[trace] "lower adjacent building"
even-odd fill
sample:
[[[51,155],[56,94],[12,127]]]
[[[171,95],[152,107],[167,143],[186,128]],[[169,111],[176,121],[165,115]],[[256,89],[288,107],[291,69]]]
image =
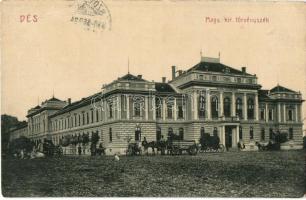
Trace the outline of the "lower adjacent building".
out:
[[[27,133],[30,138],[37,143],[46,138],[52,139],[55,144],[60,144],[65,137],[81,137],[86,133],[90,137],[94,134],[98,134],[100,138],[99,144],[104,145],[107,154],[122,153],[126,150],[129,140],[140,141],[145,137],[149,141],[156,141],[162,137],[166,138],[172,134],[178,135],[180,139],[198,141],[203,133],[218,134],[222,144],[230,148],[236,148],[239,141],[244,143],[247,150],[257,150],[256,142],[268,143],[273,137],[276,132],[286,133],[289,141],[281,145],[282,149],[301,149],[303,141],[302,105],[303,101],[301,93],[279,85],[269,90],[263,90],[257,82],[257,76],[247,72],[245,66],[239,70],[220,63],[220,58],[201,57],[201,62],[185,71],[178,70],[172,65],[172,79],[168,82],[164,76],[161,82],[147,81],[140,75],[133,75],[129,73],[108,84],[102,86],[102,91],[72,103],[71,100],[63,101],[53,97],[28,111],[28,117]]]

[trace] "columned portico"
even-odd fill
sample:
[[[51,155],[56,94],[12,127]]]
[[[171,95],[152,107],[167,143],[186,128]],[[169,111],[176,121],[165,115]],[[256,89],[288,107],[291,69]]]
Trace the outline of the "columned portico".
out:
[[[239,125],[236,123],[229,123],[227,124],[221,125],[219,129],[220,131],[219,138],[220,136],[220,144],[222,144],[227,148],[236,148],[238,147],[239,137]]]

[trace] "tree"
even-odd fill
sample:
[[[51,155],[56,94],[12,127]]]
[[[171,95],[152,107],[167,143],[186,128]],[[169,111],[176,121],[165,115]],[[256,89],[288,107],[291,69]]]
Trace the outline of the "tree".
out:
[[[32,151],[32,150],[34,146],[34,144],[29,138],[22,136],[20,138],[14,139],[14,140],[10,142],[9,148],[11,153],[13,153],[17,152],[21,150],[24,150],[28,152]]]
[[[10,129],[16,126],[20,123],[17,118],[18,117],[11,116],[6,114],[2,114],[4,115],[1,115],[1,138],[2,138],[1,142],[2,148],[2,152],[6,153],[8,149],[7,148],[9,143],[9,139],[10,135],[9,136],[10,130]]]

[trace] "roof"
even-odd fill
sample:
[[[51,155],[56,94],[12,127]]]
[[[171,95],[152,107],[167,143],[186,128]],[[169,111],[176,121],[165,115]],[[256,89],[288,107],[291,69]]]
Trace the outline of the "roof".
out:
[[[119,80],[134,81],[148,82],[146,80],[142,79],[142,77],[135,76],[129,73],[125,75],[118,79]]]
[[[214,72],[225,73],[225,72],[233,74],[242,75],[250,75],[252,74],[245,73],[240,70],[238,70],[228,66],[221,63],[209,62],[202,61],[194,66],[188,70],[187,70],[188,72],[194,70],[205,71]]]
[[[279,85],[277,85],[277,86],[271,89],[270,92],[283,92],[296,93],[295,91],[289,89]]]
[[[81,100],[74,102],[70,104],[69,104],[52,115],[49,117],[54,117],[61,114],[65,113],[78,108],[82,106],[87,105],[92,103],[92,100],[96,98],[97,100],[102,97],[101,94],[101,92],[97,92],[99,93],[96,93],[92,95],[81,99]]]
[[[62,101],[58,99],[53,96],[53,97],[47,100],[48,101]]]
[[[167,83],[160,83],[156,82],[155,84],[155,88],[157,92],[162,92],[175,93],[175,90]]]
[[[42,107],[38,105],[37,106],[32,109],[40,109]]]
[[[23,122],[20,122],[15,126],[11,129],[11,132],[17,130],[25,128],[29,125],[28,124],[26,121],[21,121]]]

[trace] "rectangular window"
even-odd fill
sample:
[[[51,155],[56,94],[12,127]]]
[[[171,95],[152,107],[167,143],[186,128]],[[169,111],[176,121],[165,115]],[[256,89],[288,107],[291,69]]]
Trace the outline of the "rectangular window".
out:
[[[178,107],[178,118],[183,118],[183,108],[180,104]]]
[[[112,140],[112,128],[109,128],[109,141],[111,144]]]
[[[293,114],[292,110],[288,110],[288,120],[291,121],[293,120]]]
[[[82,125],[86,124],[85,123],[85,113],[83,111],[82,116]]]
[[[91,123],[95,122],[94,121],[93,119],[94,117],[94,113],[92,109],[91,111]]]
[[[90,113],[86,112],[86,116],[87,120],[86,118],[86,123],[89,124],[89,114]]]
[[[112,104],[109,104],[109,118],[112,118],[113,116]]]
[[[203,77],[203,75],[199,75],[199,79],[201,80],[205,79]]]
[[[273,110],[271,109],[269,109],[269,114],[268,112],[269,118],[270,121],[273,120]]]
[[[99,111],[100,110],[96,109],[96,122],[100,121],[99,120]]]
[[[260,119],[263,120],[265,119],[265,110],[263,109],[261,109],[260,114]]]
[[[170,119],[173,117],[172,114],[172,106],[171,105],[167,105],[167,118],[171,118]]]
[[[261,140],[264,141],[265,139],[265,130],[266,129],[262,128],[261,133]]]

